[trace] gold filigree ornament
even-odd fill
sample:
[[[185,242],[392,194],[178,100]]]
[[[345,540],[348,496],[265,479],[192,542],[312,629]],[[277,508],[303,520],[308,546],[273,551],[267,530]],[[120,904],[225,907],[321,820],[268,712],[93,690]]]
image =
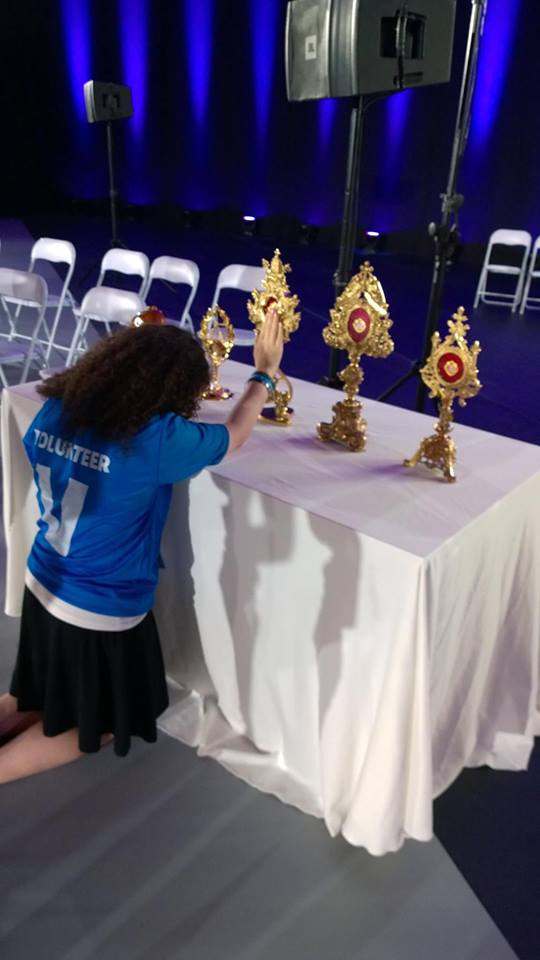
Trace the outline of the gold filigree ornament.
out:
[[[293,395],[293,390],[292,385],[287,377],[279,370],[274,380],[274,408],[270,408],[270,418],[278,425],[286,426],[291,423],[293,411],[289,405]],[[264,419],[263,413],[261,416]]]
[[[259,333],[264,323],[269,306],[275,305],[282,328],[284,344],[288,342],[291,336],[299,327],[301,315],[297,310],[299,299],[297,295],[291,294],[285,275],[291,271],[291,266],[282,262],[280,249],[276,249],[271,261],[263,259],[262,264],[265,270],[265,275],[260,289],[252,291],[251,298],[247,303],[249,318]],[[291,424],[293,409],[289,405],[293,395],[293,388],[287,377],[279,370],[274,380],[276,390],[273,403],[264,409],[259,419],[285,426]],[[280,384],[284,384],[284,389],[280,389]]]
[[[442,342],[439,332],[433,333],[431,354],[420,373],[430,392],[430,397],[439,399],[439,419],[436,424],[434,434],[422,440],[414,456],[404,461],[404,466],[413,467],[421,462],[432,469],[441,469],[445,480],[455,482],[456,444],[450,436],[453,418],[452,405],[455,398],[461,406],[466,406],[466,401],[477,394],[482,386],[478,378],[477,358],[482,348],[477,340],[469,349],[465,336],[470,328],[462,306],[448,322],[449,333]]]
[[[227,313],[218,304],[208,309],[202,320],[199,335],[211,367],[211,374],[209,387],[203,395],[203,399],[216,400],[224,400],[233,396],[232,392],[221,385],[219,378],[219,368],[228,357],[234,344],[235,335],[233,326]]]
[[[393,323],[388,314],[389,309],[381,284],[373,272],[373,268],[369,262],[365,262],[337,299],[330,312],[331,320],[322,332],[326,345],[336,349],[348,351],[349,365],[337,375],[344,383],[345,400],[337,402],[332,408],[334,415],[331,423],[319,423],[317,429],[320,440],[338,442],[354,452],[365,450],[367,425],[362,415],[362,406],[357,394],[364,377],[360,362],[362,356],[386,357],[394,350],[394,344],[388,332]]]

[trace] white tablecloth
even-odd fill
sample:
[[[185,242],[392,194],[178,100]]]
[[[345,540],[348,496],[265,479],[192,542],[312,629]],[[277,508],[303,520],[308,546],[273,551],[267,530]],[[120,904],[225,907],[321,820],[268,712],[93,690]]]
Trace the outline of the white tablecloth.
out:
[[[467,766],[484,764],[503,769],[525,769],[538,725],[540,610],[540,448],[457,425],[458,483],[447,485],[421,468],[412,473],[399,465],[432,429],[432,418],[365,400],[369,437],[367,452],[357,455],[315,440],[315,423],[328,418],[337,393],[294,380],[296,417],[291,429],[261,424],[241,452],[186,484],[177,484],[162,546],[164,562],[156,609],[174,701],[161,722],[164,729],[212,756],[253,785],[324,819],[330,832],[378,854],[399,848],[406,836],[426,841],[432,834],[432,800]],[[39,402],[29,384],[3,392],[2,421],[4,444],[4,520],[9,545],[6,612],[17,614],[25,560],[36,511],[20,438]],[[222,380],[240,392],[248,368],[230,361],[222,370]],[[203,405],[202,420],[223,420],[234,401]]]

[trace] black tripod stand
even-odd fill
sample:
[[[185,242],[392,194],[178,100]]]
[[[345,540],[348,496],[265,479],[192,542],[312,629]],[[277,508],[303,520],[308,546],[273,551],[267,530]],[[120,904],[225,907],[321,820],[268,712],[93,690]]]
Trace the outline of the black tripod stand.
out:
[[[469,129],[472,98],[474,92],[479,51],[487,0],[471,0],[472,4],[468,38],[447,188],[442,197],[442,218],[439,224],[431,223],[428,230],[435,242],[435,257],[431,289],[424,338],[422,359],[414,361],[409,371],[379,396],[378,400],[385,401],[400,387],[410,379],[417,376],[430,351],[432,336],[437,327],[447,267],[452,260],[459,238],[457,214],[465,199],[456,190],[461,161],[465,150]],[[423,411],[427,390],[420,377],[416,401],[416,410]]]

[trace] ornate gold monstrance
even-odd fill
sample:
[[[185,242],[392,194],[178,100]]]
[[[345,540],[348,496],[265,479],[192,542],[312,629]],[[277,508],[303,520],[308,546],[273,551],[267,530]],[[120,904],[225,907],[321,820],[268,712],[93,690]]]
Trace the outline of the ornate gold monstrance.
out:
[[[348,352],[350,364],[338,374],[344,384],[345,400],[337,402],[332,408],[334,415],[332,423],[319,423],[317,429],[320,440],[339,442],[355,452],[364,450],[366,443],[366,422],[362,416],[362,406],[357,394],[364,377],[360,364],[361,356],[386,357],[394,350],[394,344],[388,332],[392,322],[388,314],[388,307],[382,287],[369,262],[365,262],[338,298],[330,312],[331,321],[323,331],[323,338],[328,346]]]
[[[262,265],[266,269],[261,289],[252,291],[251,298],[247,304],[249,318],[259,333],[269,307],[275,305],[282,328],[284,344],[288,342],[292,333],[297,330],[302,316],[297,310],[299,297],[291,294],[285,275],[291,271],[290,265],[282,262],[280,249],[276,249],[271,262],[263,258]],[[293,410],[289,405],[293,395],[293,386],[281,370],[274,379],[275,387],[273,406],[265,407],[260,418],[280,425],[289,425],[292,419]]]
[[[439,397],[439,419],[436,424],[434,434],[423,440],[412,458],[404,460],[404,466],[413,467],[420,462],[433,469],[441,469],[444,477],[449,482],[455,481],[456,445],[450,436],[453,418],[452,405],[456,397],[461,406],[465,406],[467,400],[477,394],[482,385],[478,379],[477,358],[481,348],[478,340],[469,348],[466,341],[466,333],[470,328],[462,306],[448,322],[449,333],[442,342],[439,332],[433,333],[431,354],[420,373],[433,398]]]
[[[231,391],[221,385],[219,378],[219,367],[227,359],[234,344],[235,335],[233,326],[226,312],[218,304],[208,309],[202,320],[199,335],[211,366],[211,374],[210,385],[203,395],[203,399],[216,400],[224,400],[229,398],[233,395]]]

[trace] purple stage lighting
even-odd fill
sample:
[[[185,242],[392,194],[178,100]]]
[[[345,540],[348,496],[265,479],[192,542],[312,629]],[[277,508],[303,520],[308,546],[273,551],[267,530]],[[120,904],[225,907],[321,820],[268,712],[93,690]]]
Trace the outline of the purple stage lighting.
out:
[[[382,183],[387,194],[392,194],[399,182],[399,176],[403,163],[402,153],[407,123],[409,117],[413,95],[413,90],[409,89],[392,95],[387,100],[385,106],[386,113],[384,149],[380,173]],[[389,211],[387,210],[385,219],[385,229],[390,229],[390,224],[386,218]]]
[[[251,24],[253,78],[255,98],[255,120],[259,145],[264,144],[267,137],[269,124],[273,81],[276,64],[276,48],[278,33],[280,5],[273,0],[251,0],[250,8]]]
[[[496,119],[510,62],[521,5],[521,0],[489,0],[484,26],[484,31],[480,49],[477,78],[472,110],[471,133],[471,146],[476,151],[481,151],[489,139]]]
[[[186,45],[192,109],[193,115],[199,130],[203,129],[207,119],[211,71],[214,9],[214,0],[185,0],[185,27]]]
[[[318,109],[319,142],[323,151],[326,150],[331,139],[336,112],[337,105],[336,100],[330,99],[323,99],[319,101]]]
[[[393,158],[397,163],[399,160],[398,154],[402,145],[408,116],[410,109],[413,91],[409,89],[392,95],[387,102],[387,127],[386,131],[387,145],[391,152]]]
[[[122,82],[131,87],[134,113],[129,123],[129,137],[141,142],[144,133],[146,113],[148,51],[147,47],[148,19],[148,8],[147,0],[120,0],[120,11],[123,75]]]
[[[91,34],[89,12],[89,0],[62,0],[62,15],[68,71],[73,101],[77,112],[77,116],[86,129],[86,114],[83,88],[85,83],[92,75],[90,55]]]

